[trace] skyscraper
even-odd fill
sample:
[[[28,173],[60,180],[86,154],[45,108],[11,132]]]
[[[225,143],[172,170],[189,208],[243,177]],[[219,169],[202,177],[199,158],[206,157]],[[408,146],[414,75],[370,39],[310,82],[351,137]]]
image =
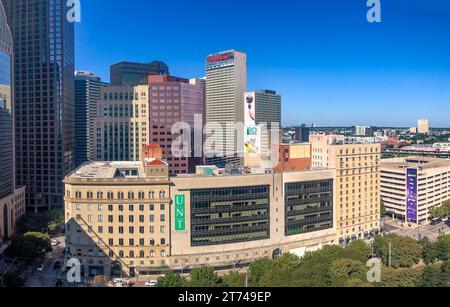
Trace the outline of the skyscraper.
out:
[[[2,0],[6,10],[8,22],[12,33],[15,59],[14,68],[14,87],[16,130],[16,153],[17,181],[19,185],[26,185],[26,198],[27,206],[36,211],[63,205],[63,179],[74,167],[74,25],[67,20],[67,0]]]
[[[14,229],[18,220],[25,212],[25,201],[24,197],[25,189],[21,188],[16,189],[15,181],[14,122],[14,108],[12,90],[12,39],[10,30],[7,24],[6,15],[2,4],[0,2],[0,101],[0,202],[0,248],[4,241],[14,234]]]
[[[149,91],[150,127],[151,143],[159,145],[163,151],[163,158],[169,163],[169,170],[171,174],[183,174],[195,172],[196,165],[202,164],[202,139],[196,140],[199,144],[194,144],[194,120],[196,115],[203,122],[205,86],[200,83],[196,84],[190,84],[195,82],[186,79],[169,76],[148,76]],[[172,152],[172,146],[175,140],[181,136],[172,134],[172,128],[175,123],[188,123],[191,129],[190,147],[190,151],[183,154],[176,152]],[[195,156],[195,149],[194,145],[199,146],[198,157]]]
[[[243,151],[243,143],[238,145],[238,140],[235,129],[231,125],[239,122],[244,123],[244,101],[247,84],[247,57],[245,53],[239,51],[231,50],[213,54],[207,57],[206,64],[206,124],[210,125],[213,123],[222,125],[223,130],[223,134],[214,134],[214,136],[206,136],[210,144],[214,143],[217,149],[218,144],[222,145],[222,152],[218,150],[208,153],[207,164],[212,164],[223,165],[229,163],[241,163],[243,159],[239,159],[236,155],[239,151]],[[226,128],[228,123],[230,127]]]
[[[417,133],[422,134],[429,134],[430,131],[429,126],[429,120],[427,119],[422,119],[418,120],[418,126]]]
[[[122,62],[111,65],[110,70],[110,81],[112,86],[132,86],[143,85],[147,84],[147,79],[148,75],[169,75],[169,67],[164,62],[158,61],[152,61],[154,62],[146,63]]]
[[[91,72],[81,71],[75,72],[75,166],[77,167],[86,162],[93,159],[94,153],[94,140],[95,136],[94,121],[97,115],[97,105],[100,98],[100,88],[107,85],[101,82],[100,78]]]

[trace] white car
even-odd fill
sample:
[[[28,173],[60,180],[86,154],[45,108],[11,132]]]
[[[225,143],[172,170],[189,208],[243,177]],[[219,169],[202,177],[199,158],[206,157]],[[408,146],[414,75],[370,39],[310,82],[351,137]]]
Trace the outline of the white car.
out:
[[[42,264],[38,266],[37,271],[42,272],[44,268],[44,265]]]
[[[148,281],[145,283],[145,287],[156,287],[157,283],[157,281]]]

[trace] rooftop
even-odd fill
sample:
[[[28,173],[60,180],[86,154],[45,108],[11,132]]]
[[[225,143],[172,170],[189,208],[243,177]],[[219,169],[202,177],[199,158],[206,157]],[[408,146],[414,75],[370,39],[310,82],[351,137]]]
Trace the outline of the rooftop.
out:
[[[444,167],[450,167],[450,160],[446,159],[433,158],[421,157],[401,157],[403,158],[381,159],[381,167],[384,168],[399,169],[403,169],[411,167],[418,167],[423,170],[439,168]]]
[[[146,175],[143,162],[139,161],[140,162],[90,162],[86,163],[67,176],[67,179],[83,179],[87,180],[92,179],[125,179],[123,178],[132,179],[150,179],[153,177]],[[154,166],[167,165],[167,163],[156,159],[150,159],[145,161],[148,166]]]

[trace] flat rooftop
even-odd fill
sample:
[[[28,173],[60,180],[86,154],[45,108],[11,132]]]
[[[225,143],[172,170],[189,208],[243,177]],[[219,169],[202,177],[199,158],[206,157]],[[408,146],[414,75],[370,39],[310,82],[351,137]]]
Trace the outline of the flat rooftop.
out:
[[[67,176],[67,178],[76,179],[104,179],[127,178],[133,178],[137,179],[142,178],[148,178],[145,173],[144,166],[143,162],[89,162],[84,164]]]
[[[448,159],[431,158],[423,157],[404,157],[400,158],[382,159],[381,162],[381,168],[400,169],[404,169],[410,167],[419,167],[424,170],[428,169],[432,169],[446,167],[450,167],[450,160]]]

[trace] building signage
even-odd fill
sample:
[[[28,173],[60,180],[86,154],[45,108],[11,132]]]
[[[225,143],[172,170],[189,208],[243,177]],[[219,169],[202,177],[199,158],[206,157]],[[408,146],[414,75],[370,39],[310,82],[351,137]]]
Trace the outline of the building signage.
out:
[[[175,195],[175,231],[185,231],[185,195]]]
[[[246,157],[257,157],[260,155],[261,139],[261,130],[259,125],[256,125],[256,95],[253,91],[253,93],[246,93],[245,97],[244,106],[244,117],[245,133],[244,137],[245,153]]]
[[[418,219],[418,182],[418,169],[408,168],[407,171],[407,188],[406,203],[407,201],[406,208],[407,213],[406,215],[408,221],[417,221]]]
[[[232,60],[234,59],[234,53],[228,53],[224,54],[215,55],[208,57],[207,61],[209,62],[207,63],[214,63],[223,61]]]

